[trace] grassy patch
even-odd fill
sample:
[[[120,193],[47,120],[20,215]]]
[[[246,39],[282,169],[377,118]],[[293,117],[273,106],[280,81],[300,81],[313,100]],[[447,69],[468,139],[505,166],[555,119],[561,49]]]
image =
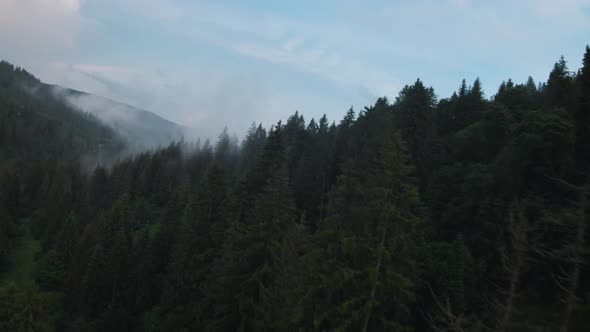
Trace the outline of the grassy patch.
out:
[[[36,263],[35,260],[36,254],[41,251],[40,241],[34,239],[29,231],[28,227],[22,227],[25,228],[17,242],[17,245],[11,250],[11,254],[8,259],[9,269],[4,273],[0,275],[0,287],[3,287],[11,283],[20,287],[27,287],[35,284],[34,276]]]

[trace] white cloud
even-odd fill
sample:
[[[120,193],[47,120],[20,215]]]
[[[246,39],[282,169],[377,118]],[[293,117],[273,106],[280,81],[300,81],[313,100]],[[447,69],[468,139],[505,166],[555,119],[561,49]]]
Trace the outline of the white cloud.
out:
[[[200,69],[187,68],[173,65],[157,68],[146,66],[129,67],[105,64],[74,64],[68,65],[59,63],[50,66],[54,72],[46,74],[61,77],[56,83],[119,101],[154,112],[168,119],[191,129],[189,133],[196,137],[215,139],[223,127],[227,126],[230,131],[243,135],[253,120],[273,122],[293,112],[298,98],[286,99],[282,96],[267,82],[259,78],[239,73],[226,71],[220,68]]]
[[[265,45],[253,43],[237,43],[230,46],[232,50],[242,55],[256,58],[274,63],[286,64],[304,72],[310,73],[344,86],[362,86],[378,96],[390,95],[398,91],[396,79],[390,76],[386,71],[373,68],[360,62],[356,62],[349,59],[343,60],[339,54],[328,54],[323,49],[315,48],[304,48],[296,50],[290,50],[283,47],[271,45]]]
[[[49,49],[68,48],[73,47],[74,39],[84,21],[80,15],[81,0],[1,0],[0,5],[0,41],[3,45],[3,49],[11,51],[13,57],[23,56],[27,53],[34,53]]]
[[[189,18],[181,23],[182,29],[177,33],[186,33],[185,28],[190,26],[188,34],[197,39],[214,44],[241,55],[277,64],[282,64],[299,71],[317,76],[339,86],[355,89],[362,86],[378,96],[396,94],[400,81],[390,72],[391,67],[381,66],[378,62],[372,63],[370,59],[358,57],[353,50],[357,44],[362,45],[361,36],[353,32],[353,28],[331,23],[316,23],[291,17],[280,16],[263,12],[253,12],[208,2],[199,2],[191,10],[204,14]],[[378,37],[363,37],[373,41]]]
[[[225,124],[238,131],[253,120],[274,121],[293,111],[330,104],[372,103],[377,96],[394,96],[403,83],[411,83],[418,76],[436,87],[455,86],[465,75],[480,75],[488,83],[488,76],[544,72],[562,52],[551,46],[588,27],[587,0],[506,0],[490,1],[460,0],[405,2],[386,1],[332,0],[316,4],[301,4],[302,8],[315,12],[309,17],[302,11],[288,12],[249,8],[220,1],[126,0],[0,0],[0,55],[39,74],[41,79],[105,96],[155,111],[176,122],[207,129],[216,133]],[[110,34],[117,33],[101,22],[121,20],[137,35],[142,54],[135,48],[135,41],[118,44],[118,48],[110,48]],[[325,86],[329,94],[303,86],[306,79]],[[145,26],[157,31],[152,48],[144,41],[152,31],[141,31]],[[316,109],[313,114],[346,111],[342,109]],[[160,38],[168,38],[169,49],[159,49]],[[217,54],[229,60],[221,66]],[[175,62],[199,68],[176,67]],[[199,46],[209,55],[201,57]],[[254,61],[231,61],[246,58]],[[255,63],[254,69],[245,68]]]

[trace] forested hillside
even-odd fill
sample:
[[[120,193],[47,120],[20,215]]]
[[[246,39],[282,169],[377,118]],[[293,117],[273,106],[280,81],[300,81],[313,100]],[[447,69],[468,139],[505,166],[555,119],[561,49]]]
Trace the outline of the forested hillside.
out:
[[[61,191],[61,186],[66,186],[68,179],[59,178],[59,174],[67,174],[68,178],[91,167],[95,167],[99,159],[114,156],[124,147],[112,130],[102,125],[92,116],[74,110],[63,102],[53,96],[49,86],[45,85],[23,69],[2,61],[0,65],[0,284],[4,274],[10,269],[9,263],[15,247],[26,241],[23,237],[28,227],[21,220],[28,220],[34,214],[40,212],[39,208],[46,196]],[[52,184],[50,179],[56,179]]]
[[[59,98],[55,98],[51,86],[43,84],[36,78],[21,68],[15,67],[9,63],[0,61],[0,156],[3,164],[8,161],[18,162],[27,160],[27,164],[45,162],[49,160],[58,160],[62,161],[78,159],[82,155],[97,156],[101,146],[108,151],[115,151],[119,145],[113,131],[100,124],[93,116],[75,111]]]
[[[480,79],[470,84],[464,81],[451,97],[438,99],[433,89],[420,80],[404,87],[394,101],[381,98],[361,111],[349,110],[342,120],[332,122],[325,117],[307,120],[297,113],[267,128],[254,124],[240,145],[224,131],[215,144],[177,142],[163,149],[137,154],[107,168],[100,165],[88,172],[75,159],[93,150],[97,141],[109,145],[109,130],[94,125],[91,117],[72,116],[67,111],[39,112],[44,106],[4,77],[32,77],[3,63],[0,96],[0,162],[0,269],[7,274],[26,259],[15,259],[17,237],[38,241],[29,284],[0,277],[0,331],[542,331],[587,331],[590,327],[590,277],[587,236],[590,160],[590,50],[587,46],[580,71],[570,72],[564,59],[557,61],[545,83],[504,81],[493,96],[484,96]]]

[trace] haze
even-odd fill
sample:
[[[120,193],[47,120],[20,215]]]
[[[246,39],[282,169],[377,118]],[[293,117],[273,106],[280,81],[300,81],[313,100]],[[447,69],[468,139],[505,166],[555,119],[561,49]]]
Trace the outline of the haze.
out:
[[[522,82],[531,74],[537,81],[544,81],[553,63],[562,55],[571,63],[570,69],[577,69],[580,58],[580,45],[585,45],[590,27],[589,0],[568,0],[484,1],[454,0],[403,2],[397,1],[250,1],[246,2],[212,1],[102,0],[1,0],[0,5],[0,57],[27,68],[42,80],[109,98],[151,111],[167,119],[193,129],[197,136],[213,137],[225,126],[241,136],[253,120],[268,125],[298,110],[308,119],[326,113],[329,119],[339,119],[351,105],[358,109],[373,102],[379,96],[395,97],[402,85],[415,80],[417,76],[443,96],[449,96],[463,78],[470,82],[480,75],[486,95],[491,96],[501,81],[509,77]]]

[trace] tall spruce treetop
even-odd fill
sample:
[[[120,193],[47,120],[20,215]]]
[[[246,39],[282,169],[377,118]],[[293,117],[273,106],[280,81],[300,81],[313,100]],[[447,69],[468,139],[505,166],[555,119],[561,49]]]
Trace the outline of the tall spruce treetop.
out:
[[[515,85],[512,79],[508,79],[506,83],[506,88],[510,89],[514,87]]]
[[[530,75],[527,80],[526,85],[527,89],[532,92],[536,92],[537,90],[537,86],[534,81],[534,80]]]
[[[328,120],[326,114],[325,114],[320,118],[319,123],[319,132],[323,134],[327,133],[328,131],[329,125]]]
[[[467,80],[463,79],[459,90],[459,97],[464,97],[467,93],[468,87],[467,89],[466,81]]]
[[[237,154],[238,147],[237,146],[237,139],[230,137],[227,127],[225,127],[220,135],[219,134],[218,140],[215,146],[214,154],[215,162],[222,167],[230,168],[232,160]]]
[[[470,95],[478,99],[483,99],[483,90],[482,90],[480,78],[478,76],[474,82],[472,87],[469,92],[469,96]]]
[[[250,172],[255,166],[259,159],[262,154],[267,137],[267,133],[261,124],[252,123],[241,146],[240,157],[240,171],[244,173]]]
[[[435,134],[433,120],[436,97],[433,88],[426,88],[419,78],[412,86],[405,86],[399,94],[393,107],[396,113],[396,124],[401,131],[403,139],[408,145],[409,151],[415,162],[419,173],[424,176],[429,172],[427,163],[429,152],[429,146]]]
[[[312,118],[309,123],[306,130],[310,135],[314,135],[318,133],[319,128],[314,118]]]
[[[343,119],[341,120],[340,125],[342,127],[347,127],[347,128],[351,126],[355,120],[356,116],[353,107],[351,107],[347,112]]]
[[[571,76],[563,55],[555,64],[547,82],[546,95],[548,101],[551,106],[568,108],[571,104]]]
[[[590,128],[590,47],[586,46],[586,50],[583,59],[583,64],[577,77],[579,92],[579,105],[576,110],[575,116],[576,124],[576,143],[577,159],[586,165],[590,165],[590,149],[587,147],[590,139],[590,131],[587,129]]]
[[[580,77],[583,83],[583,87],[590,88],[590,47],[586,45],[586,50],[583,59],[583,65],[580,71]]]
[[[583,106],[586,111],[584,112],[590,113],[590,47],[586,45],[586,50],[583,58],[583,62],[582,67],[579,72],[578,78],[580,82],[581,88],[581,94],[583,101]]]
[[[496,95],[500,95],[504,93],[506,91],[507,85],[506,87],[506,82],[504,81],[503,80],[499,87]]]

